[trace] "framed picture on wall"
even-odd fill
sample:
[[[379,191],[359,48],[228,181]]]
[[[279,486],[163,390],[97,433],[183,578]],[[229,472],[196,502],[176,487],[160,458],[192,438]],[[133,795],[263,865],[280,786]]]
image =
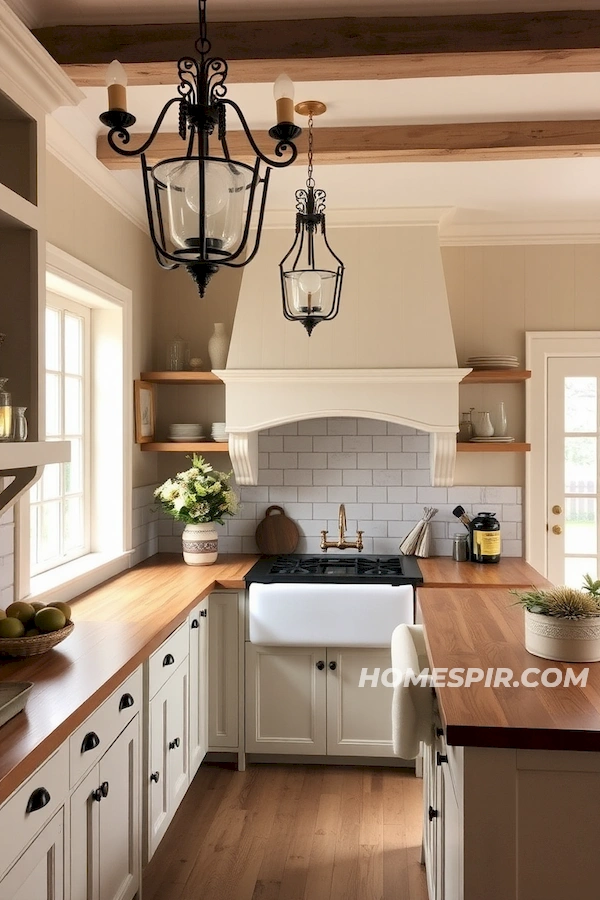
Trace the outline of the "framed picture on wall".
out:
[[[134,387],[135,431],[135,439],[136,443],[145,443],[154,441],[155,437],[155,384],[139,380],[134,380]]]

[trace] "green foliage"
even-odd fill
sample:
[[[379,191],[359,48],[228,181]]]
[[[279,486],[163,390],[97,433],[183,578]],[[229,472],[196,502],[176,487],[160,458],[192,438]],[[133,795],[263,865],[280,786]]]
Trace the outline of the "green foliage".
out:
[[[232,475],[216,471],[200,456],[194,454],[192,458],[192,467],[168,480],[155,490],[154,494],[164,512],[176,520],[189,524],[216,522],[223,525],[223,517],[227,515],[232,516],[238,511],[238,498],[228,483]]]
[[[531,612],[559,618],[578,619],[600,616],[600,581],[593,582],[586,574],[583,589],[577,589],[566,586],[560,586],[547,589],[536,588],[523,592],[514,589],[509,592],[518,597],[517,603]]]

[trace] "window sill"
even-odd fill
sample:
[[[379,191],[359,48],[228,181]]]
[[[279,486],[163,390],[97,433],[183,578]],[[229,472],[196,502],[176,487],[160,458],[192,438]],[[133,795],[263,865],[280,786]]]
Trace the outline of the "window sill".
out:
[[[83,557],[31,578],[30,593],[26,599],[47,602],[61,601],[68,602],[112,577],[129,568],[131,551],[115,555],[100,553],[91,553]]]

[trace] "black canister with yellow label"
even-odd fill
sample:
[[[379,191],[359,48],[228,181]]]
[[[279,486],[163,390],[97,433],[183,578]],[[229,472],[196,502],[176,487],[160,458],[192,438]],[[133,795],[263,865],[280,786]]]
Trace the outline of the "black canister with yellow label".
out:
[[[499,563],[501,555],[501,533],[500,524],[494,513],[486,512],[480,512],[472,521],[470,526],[471,532],[471,560],[479,563]]]

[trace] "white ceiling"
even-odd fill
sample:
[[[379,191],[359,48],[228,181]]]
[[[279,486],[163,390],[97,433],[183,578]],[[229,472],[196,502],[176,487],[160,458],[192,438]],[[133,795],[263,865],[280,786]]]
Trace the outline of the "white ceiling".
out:
[[[307,18],[336,16],[425,15],[463,13],[488,13],[575,9],[595,9],[600,7],[599,0],[373,0],[367,3],[363,0],[209,0],[206,11],[210,21],[231,21]],[[8,0],[8,4],[31,26],[62,24],[98,24],[183,22],[196,20],[197,0]]]

